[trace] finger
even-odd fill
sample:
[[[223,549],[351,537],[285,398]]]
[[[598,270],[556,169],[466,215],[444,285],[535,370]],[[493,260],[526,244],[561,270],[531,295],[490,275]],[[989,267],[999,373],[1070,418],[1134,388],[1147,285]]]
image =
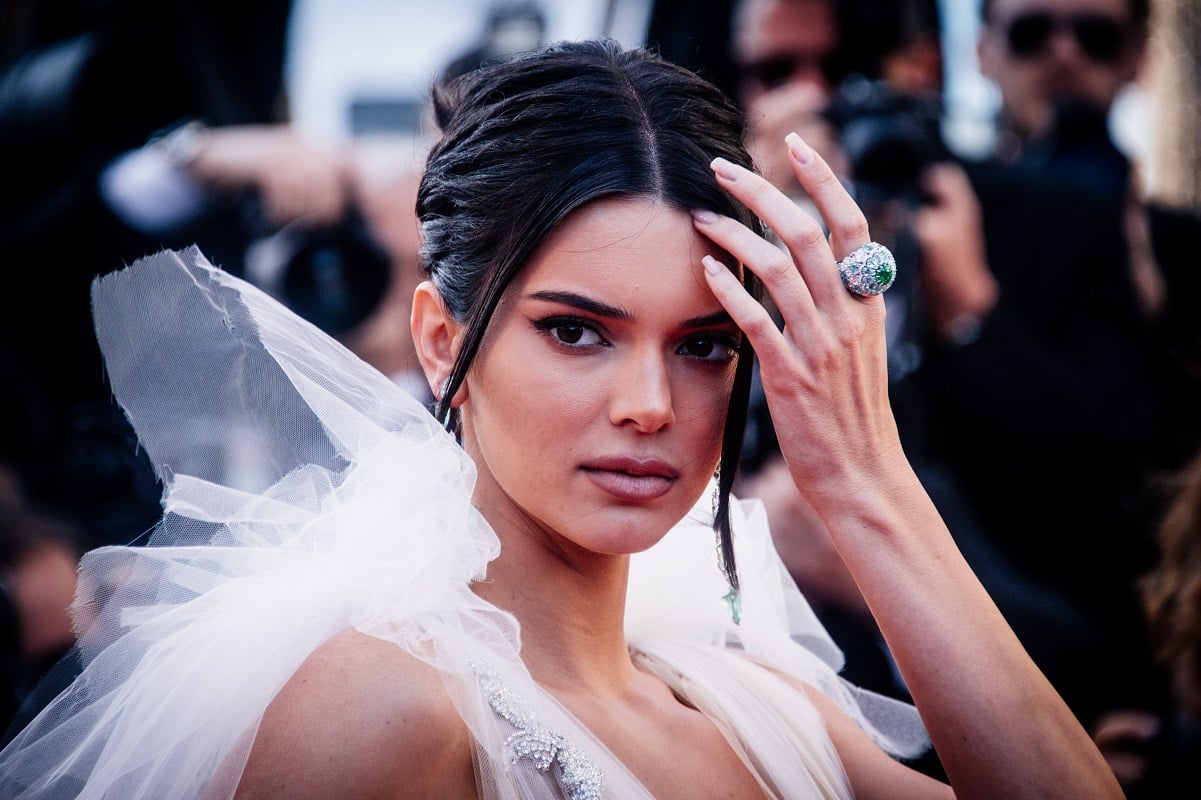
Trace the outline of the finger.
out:
[[[709,255],[701,257],[706,279],[711,290],[762,360],[770,361],[786,355],[787,346],[782,334],[766,309],[747,292],[737,277],[726,265]]]
[[[830,247],[821,224],[813,217],[761,176],[722,159],[714,159],[713,168],[722,186],[761,217],[786,247],[795,272],[800,275],[813,301],[819,307],[829,308],[831,303],[845,302],[845,298],[838,298],[836,291],[845,294]],[[768,278],[752,265],[779,303],[775,288],[768,284]],[[779,276],[779,288],[785,290],[789,287],[785,276]]]
[[[790,255],[734,219],[705,210],[693,211],[694,226],[723,250],[731,255],[758,276],[780,312],[786,325],[814,325],[817,310],[812,298]]]
[[[830,241],[835,259],[842,259],[852,251],[870,241],[869,229],[866,218],[841,181],[821,156],[794,132],[786,136],[791,162],[797,178],[818,209],[830,232]]]

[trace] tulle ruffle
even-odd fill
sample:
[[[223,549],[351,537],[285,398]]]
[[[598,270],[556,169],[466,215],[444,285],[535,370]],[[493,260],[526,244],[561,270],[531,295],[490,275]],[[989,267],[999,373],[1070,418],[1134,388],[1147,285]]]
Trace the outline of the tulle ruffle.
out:
[[[529,715],[531,731],[553,733],[603,779],[604,797],[637,798],[651,796],[602,743],[531,679],[519,657],[520,630],[511,615],[480,600],[469,588],[499,551],[496,536],[471,505],[475,467],[424,407],[337,343],[252,286],[210,266],[196,249],[162,252],[97,281],[93,291],[96,326],[112,387],[164,482],[164,517],[146,546],[101,548],[85,556],[74,612],[84,670],[0,755],[0,796],[15,798],[232,798],[264,710],[304,660],[333,636],[350,628],[387,641],[441,671],[451,698],[475,740],[480,797],[506,799],[568,797],[560,768],[543,771],[513,753],[514,724],[498,711],[498,686]],[[891,753],[912,756],[925,747],[925,734],[912,707],[859,691],[838,677],[841,656],[775,555],[761,507],[743,503],[735,508],[735,546],[743,588],[742,623],[731,622],[712,532],[712,499],[709,495],[658,546],[633,558],[626,628],[637,663],[660,676],[716,722],[770,794],[780,797],[849,797],[847,781],[815,709],[798,686],[774,672],[805,682],[829,695]]]

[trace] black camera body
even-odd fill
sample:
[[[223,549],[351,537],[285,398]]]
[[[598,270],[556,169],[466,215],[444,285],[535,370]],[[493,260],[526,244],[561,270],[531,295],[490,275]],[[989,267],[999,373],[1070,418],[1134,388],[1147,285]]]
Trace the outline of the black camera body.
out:
[[[941,134],[942,104],[938,95],[901,93],[883,82],[871,80],[857,73],[848,76],[836,89],[826,113],[837,132],[839,142],[847,158],[852,179],[858,184],[869,186],[889,197],[911,198],[920,201],[922,196],[920,186],[922,174],[930,164],[949,158],[949,151]]]
[[[247,249],[246,270],[248,279],[282,302],[297,314],[333,336],[345,334],[370,317],[379,306],[391,283],[391,257],[374,236],[359,210],[352,207],[341,220],[332,224],[314,227],[295,223],[256,241]],[[251,204],[256,217],[261,215],[256,204]]]

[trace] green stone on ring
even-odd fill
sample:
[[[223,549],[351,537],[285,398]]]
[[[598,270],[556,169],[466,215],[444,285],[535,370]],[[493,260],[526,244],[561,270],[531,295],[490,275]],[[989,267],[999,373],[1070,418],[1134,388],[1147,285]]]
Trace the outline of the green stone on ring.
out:
[[[844,286],[853,294],[863,297],[868,297],[882,293],[892,285],[897,273],[897,269],[894,257],[887,247],[875,242],[869,242],[851,252],[837,264]]]

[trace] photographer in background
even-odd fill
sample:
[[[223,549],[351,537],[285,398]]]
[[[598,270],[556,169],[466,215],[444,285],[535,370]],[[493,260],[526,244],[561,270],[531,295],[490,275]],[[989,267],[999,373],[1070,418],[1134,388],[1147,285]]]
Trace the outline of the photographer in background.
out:
[[[303,237],[305,249],[296,249],[297,277],[297,301],[312,297],[313,282],[328,279],[329,254],[362,253],[373,269],[375,293],[388,271],[354,219],[353,166],[348,154],[309,143],[288,124],[282,71],[291,0],[246,4],[224,0],[198,4],[168,0],[78,0],[50,5],[21,0],[10,5],[0,37],[0,158],[4,183],[0,198],[0,258],[7,280],[8,313],[0,314],[0,379],[5,387],[0,457],[16,469],[33,501],[70,519],[85,532],[85,548],[134,540],[160,517],[160,488],[122,413],[111,400],[91,322],[89,287],[93,278],[163,247],[201,246],[214,263],[239,275],[249,243],[285,228]],[[361,304],[350,308],[314,306],[315,321],[346,329],[370,309]]]
[[[901,266],[896,283],[886,296],[890,391],[907,454],[953,533],[963,513],[951,483],[924,460],[919,440],[920,403],[912,400],[908,377],[920,363],[921,309],[912,308],[919,246],[910,227],[919,201],[918,177],[947,155],[936,133],[942,62],[935,4],[924,0],[901,2],[830,0],[741,0],[733,9],[730,48],[738,99],[748,116],[748,147],[762,173],[803,206],[811,205],[786,162],[777,159],[785,133],[796,130],[836,169],[870,219],[874,238],[890,248]],[[795,487],[779,452],[760,386],[754,384],[738,495],[762,499],[780,557],[845,655],[843,674],[855,683],[889,696],[908,700],[908,690],[898,674],[889,651],[821,521]],[[931,753],[913,766],[939,777],[942,767]],[[904,175],[892,173],[901,164]]]
[[[952,465],[973,505],[988,524],[989,539],[1010,559],[1085,621],[1080,648],[1049,649],[1044,667],[1082,721],[1096,732],[1113,729],[1103,723],[1114,709],[1165,710],[1165,679],[1153,668],[1135,583],[1154,561],[1154,532],[1164,510],[1158,479],[1182,467],[1201,440],[1201,312],[1195,254],[1201,245],[1201,220],[1145,202],[1135,167],[1110,138],[1106,122],[1118,92],[1138,77],[1145,61],[1151,10],[1148,0],[985,0],[978,50],[982,71],[999,89],[998,146],[994,158],[968,167],[983,219],[986,260],[999,288],[993,303],[963,312],[960,332],[932,347],[923,370],[938,456]],[[1035,615],[1015,621],[1016,629],[1057,633]],[[1119,774],[1132,798],[1139,796],[1138,774]],[[1098,740],[1120,765],[1123,742]]]
[[[889,295],[890,393],[907,452],[972,565],[1033,657],[1086,725],[1094,729],[1111,709],[1162,709],[1166,685],[1152,661],[1134,589],[1135,577],[1150,563],[1157,506],[1152,480],[1198,442],[1197,295],[1192,220],[1152,208],[1146,216],[1128,216],[1130,193],[1113,190],[1114,162],[1072,100],[1098,91],[1105,110],[1140,62],[1147,20],[1122,0],[993,0],[981,45],[982,64],[1001,89],[1019,99],[1040,88],[1057,95],[1069,126],[1027,131],[1023,147],[984,163],[963,162],[947,151],[941,139],[938,61],[922,50],[931,39],[927,4],[786,0],[744,0],[734,17],[733,60],[742,65],[752,140],[778,138],[794,127],[821,144],[872,219],[873,233],[893,249],[902,268]],[[752,417],[743,493],[764,497],[789,568],[810,594],[830,585],[830,605],[861,621],[838,576],[837,554],[823,545],[820,524],[803,514],[803,498],[780,498],[773,493],[771,433]],[[851,663],[867,631],[849,626],[840,639]],[[1098,58],[1091,5],[1109,38],[1108,59]],[[1155,297],[1153,275],[1166,275],[1159,311],[1145,301]],[[1148,270],[1148,252],[1172,272]]]

